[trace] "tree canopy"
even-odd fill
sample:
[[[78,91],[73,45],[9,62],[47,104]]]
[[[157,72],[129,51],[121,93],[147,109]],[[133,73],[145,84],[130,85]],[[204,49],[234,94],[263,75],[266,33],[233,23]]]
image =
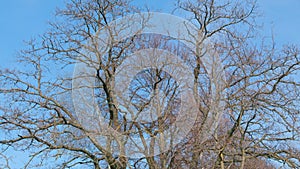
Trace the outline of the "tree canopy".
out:
[[[300,167],[300,129],[299,118],[300,82],[296,79],[300,69],[299,47],[293,45],[279,46],[275,45],[274,39],[260,36],[260,26],[255,23],[260,11],[255,0],[178,0],[174,6],[174,15],[159,13],[136,6],[129,0],[72,0],[67,2],[65,7],[56,11],[57,19],[49,24],[49,30],[35,39],[28,41],[27,48],[20,52],[16,69],[0,69],[0,129],[1,133],[0,142],[0,168],[11,168],[11,151],[21,151],[29,154],[25,168],[108,168],[112,169],[139,168],[159,169],[195,168],[276,168],[280,166],[295,168]]]

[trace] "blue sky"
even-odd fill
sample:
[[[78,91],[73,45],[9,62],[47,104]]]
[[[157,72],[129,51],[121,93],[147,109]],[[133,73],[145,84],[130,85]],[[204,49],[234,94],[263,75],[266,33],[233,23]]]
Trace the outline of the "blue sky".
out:
[[[47,21],[52,20],[56,6],[60,6],[63,5],[62,1],[32,0],[10,0],[8,1],[1,1],[0,4],[0,67],[6,67],[10,65],[14,60],[17,52],[24,47],[24,40],[28,40],[45,31],[47,27]]]
[[[47,22],[53,19],[55,10],[58,7],[62,7],[64,4],[63,0],[57,0],[53,1],[47,0],[9,0],[0,2],[0,67],[7,67],[11,65],[15,59],[16,53],[25,46],[24,45],[23,40],[28,40],[44,32],[47,27]],[[269,35],[273,29],[275,37],[279,44],[288,43],[295,43],[300,45],[300,0],[259,0],[259,4],[264,15],[263,21],[265,25],[265,33]],[[148,4],[152,8],[168,9],[175,0],[144,0],[143,2]],[[140,5],[140,0],[137,1]]]
[[[300,1],[298,0],[259,0],[259,4],[261,7],[261,9],[264,14],[263,22],[264,22],[266,27],[265,30],[268,33],[270,33],[272,28],[274,34],[275,40],[276,40],[280,43],[295,43],[300,46]]]

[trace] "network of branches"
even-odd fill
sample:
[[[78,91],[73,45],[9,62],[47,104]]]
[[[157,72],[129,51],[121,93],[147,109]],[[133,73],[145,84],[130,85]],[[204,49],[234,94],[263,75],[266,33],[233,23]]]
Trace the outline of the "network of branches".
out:
[[[284,167],[295,168],[300,167],[300,102],[300,83],[296,78],[300,69],[300,48],[292,45],[276,46],[274,38],[262,37],[260,34],[261,28],[256,21],[260,14],[256,0],[179,0],[174,3],[174,14],[187,20],[194,24],[201,36],[195,37],[197,49],[205,44],[209,44],[214,50],[222,66],[224,85],[219,88],[214,87],[216,81],[203,62],[204,50],[191,49],[184,45],[184,40],[152,33],[141,34],[142,29],[147,29],[147,22],[152,16],[140,15],[141,28],[135,34],[120,41],[113,38],[124,31],[126,26],[134,25],[137,21],[128,17],[127,24],[114,26],[112,21],[134,14],[150,10],[141,8],[129,0],[69,0],[64,8],[57,10],[56,19],[50,23],[48,31],[26,44],[26,48],[19,53],[18,60],[15,69],[0,69],[0,168],[14,168],[15,152],[22,152],[25,162],[22,167],[27,168],[103,168],[116,169],[135,168],[164,169],[187,168],[193,169],[204,168],[222,168],[260,169]],[[190,99],[183,100],[180,83],[172,74],[164,69],[168,64],[146,69],[128,77],[135,77],[128,81],[127,102],[123,101],[116,89],[121,87],[116,78],[120,65],[137,51],[154,48],[166,51],[180,58],[192,71],[189,78],[193,83],[193,94]],[[84,77],[78,76],[74,80],[73,69],[78,62],[93,70],[95,75],[92,90],[99,112],[96,116],[101,116],[108,127],[124,136],[121,140],[110,133],[91,129],[99,124],[91,124],[89,129],[78,116],[73,100],[74,81]],[[193,116],[194,123],[191,129],[182,140],[169,148],[160,148],[172,144],[173,132],[165,141],[162,133],[173,125],[180,114],[180,105],[195,99],[197,115]],[[141,140],[135,156],[128,155],[130,138]],[[222,93],[221,101],[224,106],[218,110],[212,101],[215,93]],[[110,41],[103,42],[98,32],[109,31]],[[156,111],[154,120],[148,120],[153,117],[144,112]],[[89,105],[85,100],[77,99],[76,104],[80,103]],[[106,43],[105,54],[99,44]],[[85,115],[85,123],[91,118]]]

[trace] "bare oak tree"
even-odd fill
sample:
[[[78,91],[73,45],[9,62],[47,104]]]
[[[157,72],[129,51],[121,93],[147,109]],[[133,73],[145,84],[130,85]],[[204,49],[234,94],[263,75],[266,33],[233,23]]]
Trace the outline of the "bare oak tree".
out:
[[[299,49],[295,46],[277,47],[272,39],[258,38],[256,19],[258,15],[256,2],[252,0],[241,1],[233,0],[220,1],[212,0],[179,0],[174,7],[175,14],[184,13],[188,20],[195,25],[199,36],[194,37],[196,49],[191,49],[183,43],[182,39],[151,33],[140,33],[152,25],[147,25],[152,15],[142,15],[137,19],[131,15],[143,11],[127,0],[72,0],[66,4],[65,8],[57,11],[57,20],[51,23],[49,30],[38,38],[28,42],[28,48],[20,52],[18,66],[15,70],[6,69],[0,70],[0,129],[1,133],[0,144],[0,158],[5,169],[10,167],[10,152],[23,151],[30,154],[24,168],[76,168],[80,167],[121,169],[126,168],[194,168],[275,168],[279,166],[294,168],[300,167],[300,130],[299,117],[300,84],[295,77],[299,74],[300,64]],[[179,81],[184,81],[186,75],[180,75],[179,79],[174,78],[175,70],[166,71],[166,67],[174,60],[159,60],[163,54],[162,50],[183,60],[192,72],[187,78],[192,79],[193,95],[189,98],[181,99],[182,91]],[[153,62],[153,66],[133,74],[118,76],[119,71],[129,57],[141,50],[150,51],[147,62]],[[183,112],[193,115],[193,126],[183,139],[175,144],[176,134],[181,126],[171,127],[182,113],[179,106],[195,101],[195,109]],[[79,63],[92,70],[94,74],[86,74],[79,72],[74,78],[72,71]],[[118,39],[121,34],[136,23],[140,24],[132,36]],[[92,96],[74,95],[74,90],[93,91]],[[211,69],[207,68],[203,57],[208,54],[212,54]],[[145,63],[144,53],[139,53],[138,57],[131,64]],[[126,23],[114,25],[114,21],[125,17]],[[128,90],[126,98],[119,97],[123,88]],[[80,98],[85,97],[95,98],[94,103]],[[106,125],[96,123],[99,115]],[[216,86],[220,75],[224,85]],[[216,53],[209,53],[204,46],[213,49]],[[222,102],[222,109],[216,106],[215,101]],[[92,77],[92,87],[85,82]],[[168,135],[163,132],[167,130],[175,130]],[[97,105],[97,111],[92,108],[93,103]],[[133,140],[139,140],[137,145],[133,145]],[[77,115],[79,109],[84,118]],[[109,38],[102,37],[104,31]],[[224,74],[217,74],[221,70]],[[91,110],[96,112],[90,115]],[[222,93],[222,97],[217,94]]]

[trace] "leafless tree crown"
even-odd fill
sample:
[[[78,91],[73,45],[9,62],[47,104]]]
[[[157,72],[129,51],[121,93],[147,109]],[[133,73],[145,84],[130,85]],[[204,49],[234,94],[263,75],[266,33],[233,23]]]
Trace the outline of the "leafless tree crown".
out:
[[[174,4],[175,14],[184,13],[185,19],[194,24],[199,36],[195,37],[195,50],[182,43],[182,39],[151,33],[140,33],[152,27],[147,23],[152,16],[143,15],[136,21],[132,16],[144,10],[134,6],[130,0],[72,0],[67,3],[66,7],[57,11],[57,20],[51,23],[49,30],[35,40],[28,41],[27,48],[20,52],[16,69],[0,69],[0,162],[0,168],[10,168],[14,156],[11,152],[19,151],[29,155],[24,168],[109,168],[114,169],[137,168],[163,169],[188,168],[194,169],[201,168],[276,168],[280,166],[295,168],[300,167],[300,114],[299,110],[300,84],[298,79],[300,66],[299,48],[293,45],[278,47],[272,39],[258,37],[258,27],[255,19],[259,16],[256,0],[179,0]],[[172,70],[166,71],[169,62],[165,60],[160,64],[128,76],[133,77],[127,84],[126,100],[120,97],[117,92],[121,88],[117,74],[121,67],[131,55],[138,50],[157,49],[166,51],[182,60],[191,71],[188,78],[191,79],[193,95],[189,98],[182,99],[182,87],[173,75]],[[73,76],[73,69],[79,62],[94,71],[93,86],[78,85],[92,91],[99,113],[93,116],[85,115],[85,119],[80,119],[76,113],[76,106],[92,104],[86,100],[79,100],[81,104],[73,105],[72,93],[74,81],[88,78],[89,74],[80,74]],[[176,130],[179,126],[173,127],[181,113],[180,105],[194,101],[196,106],[190,112],[198,112],[192,117],[193,127],[179,143],[174,143]],[[132,36],[117,40],[118,35],[138,21],[140,27]],[[135,157],[127,154],[129,138],[137,138],[140,142]],[[211,65],[209,71],[202,58],[206,54],[217,55],[218,59],[210,61]],[[94,121],[97,116],[101,117],[107,128],[102,129],[102,124],[93,123],[86,127],[82,122]],[[127,17],[127,22],[122,25],[113,25],[114,21]],[[163,135],[163,130],[174,129],[173,133]],[[216,53],[206,53],[204,45]],[[137,58],[132,65],[146,61]],[[222,102],[222,107],[216,107],[214,101]],[[109,38],[105,39],[101,36],[104,31]],[[222,86],[215,87],[221,82],[215,79],[222,79]],[[148,116],[148,111],[157,112]],[[94,110],[84,107],[83,111]],[[219,77],[218,70],[224,73]],[[222,92],[222,97],[217,94]],[[173,147],[168,149],[163,146]]]

